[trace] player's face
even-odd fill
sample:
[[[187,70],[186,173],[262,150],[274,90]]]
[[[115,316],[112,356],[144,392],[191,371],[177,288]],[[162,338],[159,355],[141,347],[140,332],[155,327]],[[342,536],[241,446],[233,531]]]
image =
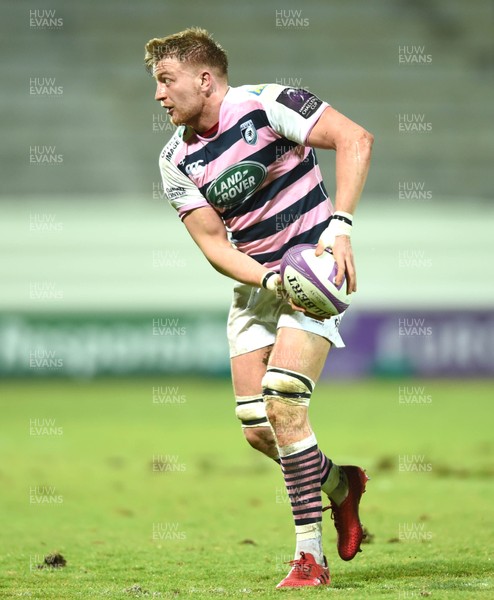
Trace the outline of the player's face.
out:
[[[203,96],[201,92],[201,70],[193,66],[173,58],[163,58],[156,66],[153,73],[157,83],[155,98],[166,109],[171,121],[175,125],[187,124],[193,127],[197,125],[203,109]]]

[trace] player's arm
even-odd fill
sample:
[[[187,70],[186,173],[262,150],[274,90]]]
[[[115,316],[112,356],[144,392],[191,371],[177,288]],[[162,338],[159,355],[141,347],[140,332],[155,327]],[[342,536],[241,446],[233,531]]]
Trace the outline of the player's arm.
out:
[[[277,291],[281,284],[281,277],[273,271],[270,271],[245,254],[237,250],[229,241],[224,222],[209,204],[195,184],[179,170],[174,162],[173,153],[178,147],[173,137],[170,143],[166,146],[160,159],[160,165],[165,193],[170,203],[178,212],[189,233],[213,267],[222,274],[247,284],[255,286],[262,286],[272,291]]]
[[[241,282],[258,287],[270,271],[245,254],[236,249],[228,239],[227,232],[223,221],[212,207],[206,206],[191,211],[183,218],[183,222],[189,233],[212,266],[220,273]],[[271,278],[267,278],[266,284],[269,280],[272,287]]]
[[[363,128],[331,107],[326,108],[312,129],[307,139],[307,144],[315,148],[332,149],[336,150],[336,176],[335,217],[320,238],[316,251],[316,255],[320,255],[326,246],[332,247],[333,254],[338,265],[338,272],[336,280],[338,286],[341,282],[346,271],[347,278],[347,292],[356,291],[356,275],[350,237],[353,215],[363,189],[369,168],[373,141],[373,136]]]

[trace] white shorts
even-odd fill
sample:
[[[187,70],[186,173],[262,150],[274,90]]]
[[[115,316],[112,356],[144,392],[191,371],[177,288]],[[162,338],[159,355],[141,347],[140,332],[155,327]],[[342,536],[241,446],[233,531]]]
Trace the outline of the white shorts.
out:
[[[328,339],[335,347],[340,348],[345,346],[338,330],[343,314],[321,321],[308,317],[302,312],[293,310],[287,302],[277,297],[273,292],[244,284],[238,283],[234,288],[232,305],[229,313],[227,331],[231,358],[274,344],[277,329],[283,327],[289,327],[314,333]]]

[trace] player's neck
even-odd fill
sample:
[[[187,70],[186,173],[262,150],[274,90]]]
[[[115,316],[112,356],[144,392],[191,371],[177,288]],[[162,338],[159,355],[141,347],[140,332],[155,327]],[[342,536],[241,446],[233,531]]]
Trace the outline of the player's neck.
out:
[[[219,127],[219,123],[218,121],[215,125],[206,131],[201,133],[201,137],[206,138],[211,138],[215,136],[218,131]]]
[[[195,124],[190,123],[191,127],[201,136],[213,128],[218,124],[219,120],[221,105],[226,94],[228,92],[229,86],[226,84],[216,91],[212,93],[204,107]]]

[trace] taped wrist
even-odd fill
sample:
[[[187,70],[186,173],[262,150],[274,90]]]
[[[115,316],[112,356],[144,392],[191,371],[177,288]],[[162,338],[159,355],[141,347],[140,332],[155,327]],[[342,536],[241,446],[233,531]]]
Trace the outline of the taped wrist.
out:
[[[320,240],[323,244],[325,248],[332,248],[335,242],[335,238],[340,235],[346,235],[351,237],[351,235],[353,224],[353,216],[349,213],[342,211],[336,211],[331,217],[328,227],[323,232],[320,237]]]
[[[304,375],[295,371],[274,367],[268,367],[265,375],[262,380],[263,393],[264,399],[274,399],[289,405],[296,406],[309,406],[310,400],[315,384],[311,379]]]
[[[275,271],[268,271],[261,280],[261,287],[265,289],[270,291],[275,292],[281,287],[281,278],[279,274]]]

